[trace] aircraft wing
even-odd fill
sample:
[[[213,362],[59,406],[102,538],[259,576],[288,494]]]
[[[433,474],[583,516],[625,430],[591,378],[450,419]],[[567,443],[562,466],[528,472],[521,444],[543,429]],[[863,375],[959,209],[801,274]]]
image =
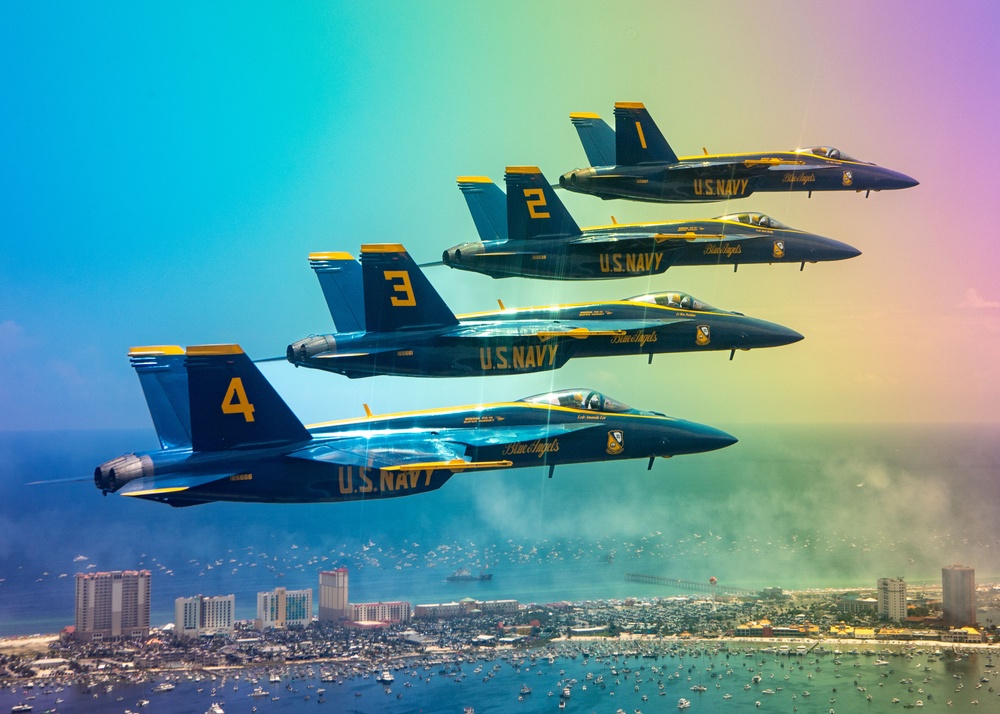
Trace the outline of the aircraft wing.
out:
[[[354,436],[308,447],[289,455],[295,458],[393,471],[398,470],[437,468],[459,471],[486,468],[500,468],[512,465],[507,461],[474,461],[469,454],[470,448],[499,445],[547,438],[594,426],[591,422],[523,427],[505,427],[450,429],[441,430],[433,437],[427,434]]]

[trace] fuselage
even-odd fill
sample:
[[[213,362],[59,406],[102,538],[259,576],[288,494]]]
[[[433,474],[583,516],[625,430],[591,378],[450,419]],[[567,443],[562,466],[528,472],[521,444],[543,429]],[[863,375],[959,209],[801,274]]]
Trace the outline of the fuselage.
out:
[[[443,252],[443,263],[453,268],[482,273],[495,278],[524,277],[559,280],[612,279],[659,274],[674,266],[690,266],[820,262],[847,259],[861,253],[845,243],[791,228],[759,213],[743,213],[725,217],[680,222],[629,224],[584,228],[580,236],[521,240],[510,239],[461,244]]]
[[[424,377],[520,374],[557,369],[573,358],[716,350],[742,350],[787,344],[803,339],[801,334],[779,325],[737,313],[718,310],[683,293],[658,293],[620,301],[512,309],[460,316],[456,326],[371,333],[343,333],[307,338],[287,347],[287,360],[295,364],[357,377],[387,374]]]
[[[560,186],[567,190],[594,195],[606,199],[625,199],[654,202],[708,202],[747,197],[757,191],[848,191],[865,192],[907,188],[917,185],[917,181],[906,175],[868,163],[851,159],[837,150],[817,147],[832,155],[826,156],[807,150],[683,157],[675,163],[656,163],[627,166],[588,167],[567,172],[560,179]]]
[[[732,436],[712,427],[626,407],[592,390],[577,390],[581,406],[567,407],[528,400],[336,421],[309,426],[310,439],[296,444],[225,451],[193,452],[187,448],[133,454],[120,458],[145,463],[145,474],[119,484],[105,468],[102,490],[115,492],[127,484],[132,495],[178,506],[214,501],[299,502],[330,502],[399,497],[436,490],[461,468],[426,461],[428,450],[439,444],[442,454],[454,455],[455,444],[464,445],[465,457],[480,469],[517,468],[639,458],[664,457],[718,449],[736,442]],[[411,452],[421,455],[417,462],[406,458]],[[381,459],[384,467],[365,465]],[[385,460],[400,462],[401,466],[386,465]],[[366,460],[365,449],[372,449]]]

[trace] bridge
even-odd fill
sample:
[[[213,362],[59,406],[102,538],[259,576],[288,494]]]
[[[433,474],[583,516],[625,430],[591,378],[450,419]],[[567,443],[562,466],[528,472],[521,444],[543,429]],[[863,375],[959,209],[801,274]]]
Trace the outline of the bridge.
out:
[[[732,596],[754,596],[760,593],[755,590],[718,585],[714,586],[706,582],[700,582],[627,572],[625,576],[625,580],[663,586],[677,589],[708,593],[714,592],[719,595]]]

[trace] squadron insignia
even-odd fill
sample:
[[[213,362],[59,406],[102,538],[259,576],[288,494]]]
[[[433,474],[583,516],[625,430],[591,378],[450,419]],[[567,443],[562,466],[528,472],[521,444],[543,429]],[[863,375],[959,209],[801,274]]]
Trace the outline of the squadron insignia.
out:
[[[783,240],[775,240],[773,246],[773,257],[779,259],[785,257],[785,248]]]
[[[843,173],[842,182],[843,186],[851,186],[853,182],[853,176],[852,171],[846,170]]]
[[[696,329],[696,344],[700,346],[708,345],[710,342],[710,325],[698,325]]]
[[[616,455],[622,453],[624,449],[624,436],[622,430],[613,430],[608,432],[608,436],[606,452],[611,455]]]

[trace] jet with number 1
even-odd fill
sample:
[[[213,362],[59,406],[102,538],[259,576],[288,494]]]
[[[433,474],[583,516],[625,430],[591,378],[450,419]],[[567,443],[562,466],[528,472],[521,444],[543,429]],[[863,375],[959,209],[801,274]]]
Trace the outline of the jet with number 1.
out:
[[[655,458],[710,451],[733,444],[737,439],[712,427],[634,409],[591,389],[563,390],[510,402],[382,415],[361,417],[305,427],[238,345],[205,345],[189,347],[163,346],[133,348],[128,355],[137,371],[162,449],[126,454],[96,467],[93,482],[100,491],[182,507],[217,501],[293,503],[350,501],[399,497],[437,490],[455,474],[466,471],[548,466],[550,477],[555,465],[645,458],[650,469]]]
[[[677,157],[641,102],[619,102],[614,106],[616,129],[612,130],[597,114],[575,112],[571,117],[592,166],[567,172],[560,179],[560,186],[566,190],[598,196],[603,199],[624,199],[655,202],[707,202],[747,197],[757,191],[845,191],[866,192],[908,188],[918,185],[917,181],[901,173],[855,159],[835,148],[825,146],[761,153],[707,154],[703,156]]]
[[[841,260],[860,255],[858,250],[844,243],[791,228],[764,214],[750,212],[726,215],[717,218],[657,223],[621,224],[581,229],[537,167],[507,167],[505,175],[507,194],[485,177],[460,177],[457,184],[464,195],[482,241],[457,245],[443,252],[442,263],[452,268],[482,273],[494,278],[521,277],[562,280],[611,279],[659,274],[674,266],[738,265],[749,263],[799,263]]]
[[[338,373],[352,378],[385,375],[442,377],[519,374],[559,369],[571,358],[646,355],[670,352],[725,350],[730,351],[785,345],[802,339],[802,335],[788,328],[738,313],[720,310],[681,292],[654,293],[616,301],[508,309],[458,316],[454,315],[401,244],[363,244],[360,265],[346,253],[318,253],[310,254],[338,333],[310,336],[287,346],[286,359],[293,364]]]

